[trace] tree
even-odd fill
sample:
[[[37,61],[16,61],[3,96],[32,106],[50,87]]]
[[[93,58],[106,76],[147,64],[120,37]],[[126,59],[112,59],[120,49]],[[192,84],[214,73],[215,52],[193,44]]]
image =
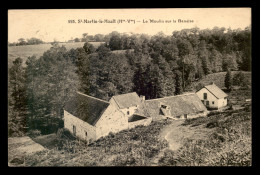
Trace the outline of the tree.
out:
[[[88,42],[86,42],[83,47],[85,51],[87,54],[91,54],[91,53],[95,52],[95,49],[93,45]]]
[[[109,56],[111,53],[109,48],[108,47],[107,48],[105,44],[101,44],[97,49],[98,50],[96,50],[98,54],[100,59],[102,59]]]
[[[182,73],[180,71],[176,70],[175,73],[175,95],[183,94],[182,93],[183,89],[182,88]]]
[[[232,77],[230,69],[228,69],[228,70],[225,77],[225,86],[229,92],[230,90],[231,92],[232,86]]]
[[[80,39],[79,38],[75,38],[74,41],[76,42],[80,42]]]
[[[8,89],[8,133],[10,136],[15,134],[16,135],[20,136],[21,135],[25,132],[26,122],[26,107],[27,109],[26,93],[25,74],[24,70],[22,66],[22,59],[20,58],[16,58],[13,62],[13,66],[9,69],[9,73],[8,80],[9,78]]]
[[[28,58],[26,71],[27,77],[27,91],[28,109],[30,121],[29,128],[36,128],[41,130],[42,132],[47,133],[53,132],[57,129],[59,124],[61,120],[63,108],[65,104],[68,100],[78,89],[78,75],[74,72],[76,72],[76,67],[68,57],[67,52],[65,47],[53,47],[44,53],[43,56],[36,60],[32,58]]]
[[[94,39],[96,42],[100,42],[104,41],[104,35],[100,34],[96,34],[94,37]]]
[[[24,38],[20,38],[19,40],[18,38],[18,43],[19,41],[18,45],[26,45],[26,42]]]
[[[122,44],[122,42],[121,37],[119,33],[113,33],[113,34],[110,39],[109,42],[109,46],[111,50],[119,50],[123,49]]]
[[[83,33],[82,35],[83,37],[81,41],[84,42],[88,42],[88,41],[87,37],[88,33]]]
[[[31,37],[33,38],[28,39],[27,41],[27,45],[33,45],[42,44],[43,42],[43,41],[37,38]]]
[[[233,76],[233,85],[244,87],[248,84],[248,81],[247,83],[246,78],[243,72],[241,71],[240,71]]]
[[[14,109],[18,110],[24,110],[26,104],[25,89],[25,74],[24,70],[22,66],[22,59],[19,57],[20,58],[16,58],[13,62],[13,66],[9,69],[9,74],[10,78],[9,80],[11,87],[11,96],[13,97],[14,101]]]

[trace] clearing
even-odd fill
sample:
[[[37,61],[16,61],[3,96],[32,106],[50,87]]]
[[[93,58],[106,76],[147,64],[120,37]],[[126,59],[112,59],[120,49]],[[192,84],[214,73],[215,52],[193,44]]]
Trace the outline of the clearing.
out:
[[[210,130],[206,128],[205,127],[204,125],[194,126],[185,126],[181,125],[183,124],[185,120],[183,119],[179,119],[181,120],[175,120],[169,125],[163,128],[160,134],[160,137],[163,139],[167,140],[169,144],[169,149],[173,151],[174,151],[181,147],[182,146],[184,141],[189,138],[196,139],[201,139],[208,138],[206,137],[210,134]]]
[[[30,137],[26,136],[22,137],[16,137],[8,138],[8,165],[11,166],[23,166],[24,164],[24,156],[27,155],[31,155],[37,152],[45,150],[45,148],[41,145],[33,141]]]

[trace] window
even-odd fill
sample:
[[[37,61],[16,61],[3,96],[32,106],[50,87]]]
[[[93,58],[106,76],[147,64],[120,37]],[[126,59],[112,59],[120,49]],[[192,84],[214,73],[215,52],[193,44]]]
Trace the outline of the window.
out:
[[[184,118],[187,119],[187,114],[184,114]]]
[[[87,137],[87,132],[85,132],[85,136]]]
[[[204,99],[207,99],[207,93],[204,93]]]
[[[214,104],[214,101],[212,101],[212,104]]]
[[[127,111],[127,115],[131,114],[129,113],[131,112]]]
[[[168,107],[165,105],[161,105],[161,109],[162,108],[166,109]]]

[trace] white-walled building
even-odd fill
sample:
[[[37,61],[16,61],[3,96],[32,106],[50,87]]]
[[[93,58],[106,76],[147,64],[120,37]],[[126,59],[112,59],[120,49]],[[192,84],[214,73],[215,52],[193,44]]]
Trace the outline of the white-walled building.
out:
[[[103,136],[107,136],[110,132],[112,133],[116,133],[122,130],[129,129],[134,127],[138,125],[147,125],[151,123],[152,118],[148,118],[144,115],[142,115],[142,109],[140,104],[141,100],[135,92],[116,96],[112,97],[109,102],[77,92],[74,97],[65,105],[64,116],[64,127],[68,129],[72,134],[78,137],[83,140],[96,140]]]
[[[214,109],[219,109],[219,108],[227,106],[227,96],[229,96],[218,87],[213,83],[213,84],[205,86],[196,92],[196,93],[202,102],[207,108]]]

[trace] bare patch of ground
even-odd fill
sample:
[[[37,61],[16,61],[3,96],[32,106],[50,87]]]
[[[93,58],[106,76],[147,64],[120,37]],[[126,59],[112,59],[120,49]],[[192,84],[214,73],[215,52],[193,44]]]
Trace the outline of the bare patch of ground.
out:
[[[181,120],[175,120],[171,122],[173,123],[169,125],[162,129],[162,132],[160,133],[160,137],[163,139],[167,140],[169,144],[169,149],[173,151],[177,150],[178,149],[183,145],[184,140],[189,138],[196,139],[202,139],[206,138],[209,133],[209,129],[205,128],[205,126],[204,125],[194,126],[184,126],[182,125],[185,120],[183,119],[179,119]]]
[[[23,166],[24,164],[24,159],[25,155],[33,154],[39,151],[42,151],[46,149],[41,145],[33,141],[30,137],[26,136],[24,137],[16,137],[8,138],[8,165],[11,166]]]

